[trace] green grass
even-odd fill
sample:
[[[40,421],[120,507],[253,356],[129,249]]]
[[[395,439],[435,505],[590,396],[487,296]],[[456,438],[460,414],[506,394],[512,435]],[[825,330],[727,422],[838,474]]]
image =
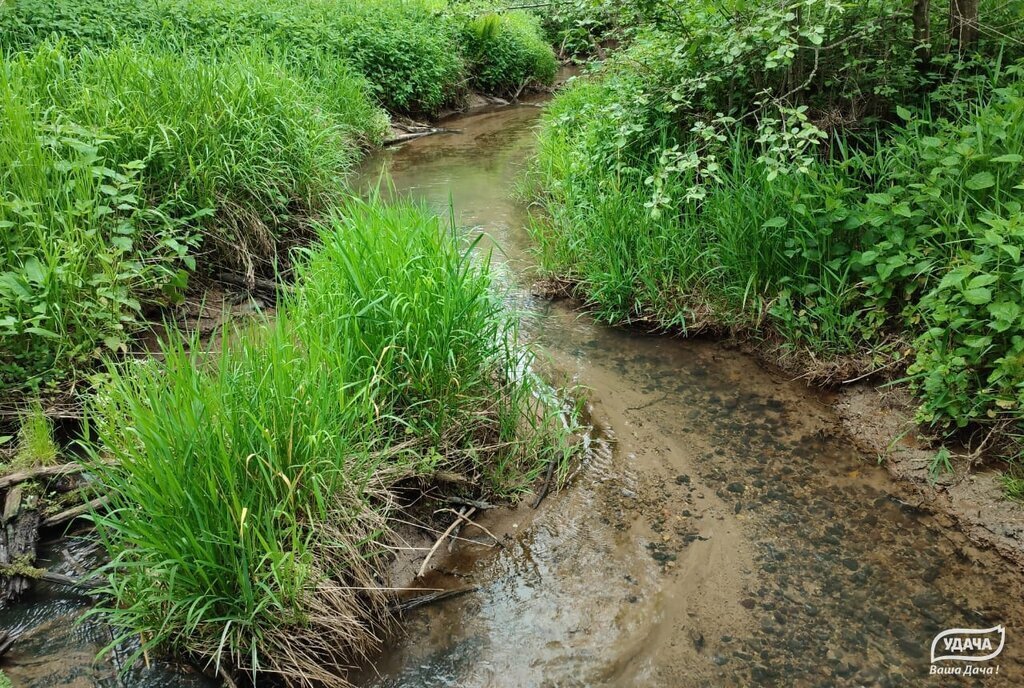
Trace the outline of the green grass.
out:
[[[36,403],[32,405],[22,413],[15,451],[13,458],[4,468],[11,470],[16,470],[51,465],[57,462],[59,454],[59,449],[54,439],[54,430],[52,421],[48,418],[40,404]]]
[[[363,149],[381,142],[389,119],[378,103],[397,110],[433,112],[460,99],[478,67],[481,86],[506,92],[530,81],[551,81],[555,59],[531,17],[515,13],[500,18],[501,31],[471,48],[476,58],[468,66],[462,16],[423,0],[363,3],[350,0],[255,1],[60,0],[54,3],[18,0],[0,6],[0,128],[6,132],[0,144],[0,225],[9,236],[0,254],[0,386],[45,393],[81,380],[104,351],[125,351],[152,309],[180,299],[194,270],[270,276],[285,262],[287,247],[306,237],[308,224],[343,194],[346,174]]]
[[[1020,477],[1019,473],[1007,473],[1002,478],[1004,488],[1008,497],[1019,502],[1024,502],[1024,477]]]
[[[9,133],[0,144],[0,220],[7,237],[0,255],[0,333],[4,338],[0,377],[6,385],[38,388],[52,380],[64,380],[77,368],[87,370],[100,349],[121,349],[142,322],[145,305],[169,301],[181,295],[202,244],[204,270],[272,273],[280,243],[337,196],[362,142],[380,137],[384,117],[372,106],[359,76],[322,68],[316,84],[291,75],[281,62],[254,50],[209,57],[127,47],[100,53],[83,51],[71,57],[59,47],[44,45],[30,53],[11,56],[0,64],[0,126]]]
[[[126,636],[143,633],[149,644],[169,645],[250,670],[284,673],[293,682],[337,679],[346,663],[377,646],[375,631],[388,620],[383,574],[396,500],[390,489],[399,481],[444,469],[470,476],[488,491],[517,491],[540,470],[552,430],[533,378],[526,372],[529,356],[515,344],[515,323],[491,289],[487,269],[441,220],[420,205],[384,206],[373,200],[346,202],[319,230],[320,241],[298,262],[295,294],[281,302],[273,321],[259,321],[224,332],[218,350],[207,354],[198,340],[174,333],[162,344],[162,359],[112,365],[110,383],[99,393],[89,420],[101,487],[112,494],[112,509],[95,520],[113,558],[106,571],[116,603],[102,610]]]

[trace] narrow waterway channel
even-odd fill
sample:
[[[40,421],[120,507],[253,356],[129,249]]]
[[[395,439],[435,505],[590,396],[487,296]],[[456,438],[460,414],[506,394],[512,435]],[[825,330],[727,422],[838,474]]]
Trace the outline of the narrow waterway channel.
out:
[[[544,368],[588,389],[595,425],[608,444],[597,443],[570,488],[553,497],[536,513],[524,508],[489,515],[488,527],[506,538],[507,546],[497,551],[469,545],[455,551],[429,582],[441,586],[478,585],[475,592],[410,614],[401,637],[358,679],[365,686],[821,686],[1024,685],[1024,577],[995,554],[977,549],[952,526],[903,502],[876,458],[859,454],[842,435],[828,396],[759,366],[753,359],[718,342],[638,335],[600,325],[565,302],[552,302],[530,295],[534,277],[525,207],[514,192],[532,148],[539,108],[528,104],[466,116],[445,124],[462,132],[425,138],[379,154],[364,169],[369,184],[386,171],[397,192],[425,200],[445,213],[451,200],[460,225],[484,231],[500,249],[494,256],[513,307],[523,310],[524,334],[539,347]],[[996,660],[979,665],[998,673],[974,678],[930,676],[931,639],[944,628],[990,628],[1005,624],[1007,644]]]

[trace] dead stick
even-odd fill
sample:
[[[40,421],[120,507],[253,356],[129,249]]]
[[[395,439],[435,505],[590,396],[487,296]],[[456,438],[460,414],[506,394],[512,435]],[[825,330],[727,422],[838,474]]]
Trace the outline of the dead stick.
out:
[[[95,588],[102,585],[101,581],[93,579],[76,579],[66,575],[47,571],[40,575],[38,579],[43,582],[75,588]]]
[[[392,607],[392,612],[405,612],[430,604],[438,602],[478,590],[478,586],[470,586],[446,591],[436,592],[416,597],[397,604]]]
[[[237,688],[237,685],[233,678],[223,665],[218,665],[218,672],[220,676],[223,680],[225,684],[226,688]]]
[[[500,545],[500,541],[496,536],[483,526],[468,518],[468,514],[464,515],[460,512],[456,512],[451,509],[446,509],[443,511],[448,511],[453,513],[468,525],[476,527],[494,540],[496,545]]]
[[[422,563],[421,567],[415,578],[420,578],[424,575],[427,566],[433,555],[440,546],[447,538],[457,525],[462,522],[462,517],[470,515],[475,512],[475,508],[470,507],[468,511],[464,508],[458,512],[460,518],[456,518],[453,522],[438,539],[433,546]]]
[[[51,466],[47,466],[14,472],[0,477],[0,489],[5,489],[13,485],[30,480],[42,478],[47,478],[83,472],[87,468],[79,463],[70,463]]]
[[[74,519],[87,513],[103,506],[108,502],[109,496],[102,496],[90,501],[68,509],[46,518],[41,522],[41,527],[52,527]]]
[[[537,509],[548,493],[553,476],[556,461],[553,457],[549,462],[546,478],[542,489],[537,498],[532,506],[533,509]]]

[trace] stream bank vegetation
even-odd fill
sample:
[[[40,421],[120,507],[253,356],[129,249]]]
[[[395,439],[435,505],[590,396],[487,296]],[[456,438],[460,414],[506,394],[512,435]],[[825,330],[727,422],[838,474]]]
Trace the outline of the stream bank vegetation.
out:
[[[128,635],[142,634],[146,646],[171,646],[215,664],[280,675],[294,685],[344,685],[344,667],[377,648],[394,612],[387,577],[393,520],[403,508],[394,488],[403,483],[431,483],[438,474],[456,474],[483,493],[510,495],[526,489],[550,462],[567,456],[557,409],[529,370],[530,354],[516,342],[515,321],[491,287],[487,266],[428,209],[404,203],[388,206],[373,201],[347,201],[317,226],[318,242],[296,259],[294,292],[281,298],[275,316],[226,329],[215,351],[204,351],[200,341],[173,331],[160,345],[161,360],[133,360],[111,366],[110,381],[93,397],[87,432],[100,489],[111,494],[111,508],[95,520],[112,560],[104,570],[114,604],[97,610]]]
[[[980,3],[872,0],[843,5],[830,0],[738,1],[666,0],[652,3],[601,3],[603,10],[617,12],[621,50],[557,96],[546,113],[531,185],[545,212],[533,229],[546,267],[566,278],[602,319],[690,333],[728,333],[759,342],[762,351],[817,382],[834,383],[870,377],[906,383],[919,400],[917,419],[937,437],[955,437],[1019,463],[1024,405],[1024,214],[1024,8],[1020,2]],[[1019,495],[1019,479],[1011,471],[1006,482]]]
[[[399,2],[307,1],[302,2],[98,0],[16,0],[0,5],[0,189],[0,224],[6,237],[0,253],[0,387],[45,396],[88,387],[85,376],[105,352],[127,352],[136,333],[149,325],[155,310],[181,301],[193,276],[239,275],[250,284],[286,269],[287,248],[310,237],[309,223],[346,194],[344,178],[364,150],[383,141],[390,113],[429,114],[460,104],[471,86],[513,96],[528,85],[551,83],[557,63],[532,14],[498,11],[483,3],[453,5],[416,0]]]

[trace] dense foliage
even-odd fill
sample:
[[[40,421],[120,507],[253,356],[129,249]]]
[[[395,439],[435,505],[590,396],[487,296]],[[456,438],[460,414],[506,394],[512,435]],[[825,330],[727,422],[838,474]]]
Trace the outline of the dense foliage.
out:
[[[488,268],[430,211],[414,205],[347,202],[319,230],[320,242],[298,262],[295,294],[281,301],[272,322],[261,320],[223,332],[221,347],[211,356],[183,335],[173,334],[162,344],[163,359],[112,366],[112,380],[96,397],[91,416],[97,472],[115,507],[96,519],[113,558],[106,570],[117,603],[102,611],[128,636],[142,634],[148,644],[167,643],[232,666],[283,674],[291,685],[340,684],[344,666],[379,643],[375,631],[389,619],[384,567],[396,498],[389,491],[399,481],[453,471],[480,482],[482,490],[515,491],[537,475],[544,459],[545,411],[533,378],[523,372],[528,359],[515,342],[513,319],[490,287]]]
[[[126,47],[107,52],[83,51],[72,57],[59,47],[46,45],[3,61],[0,73],[0,160],[0,216],[5,238],[0,266],[0,377],[6,384],[32,384],[63,375],[93,358],[98,347],[120,350],[141,319],[146,303],[179,296],[195,263],[194,251],[207,234],[207,266],[226,265],[251,274],[255,262],[272,259],[281,233],[301,216],[325,205],[356,156],[358,141],[379,137],[384,119],[369,102],[360,78],[340,70],[330,75],[331,90],[321,90],[283,69],[281,64],[254,50],[213,58]]]
[[[474,86],[483,91],[516,96],[526,86],[537,81],[549,84],[553,79],[558,66],[551,48],[542,36],[539,22],[531,15],[521,12],[512,12],[503,14],[489,13],[480,14],[465,22],[463,32],[467,58]]]
[[[908,381],[921,400],[919,420],[946,433],[966,427],[993,426],[1005,441],[1018,432],[1024,408],[1024,324],[1020,221],[1024,190],[1021,5],[1006,2],[982,18],[980,34],[969,39],[943,35],[948,7],[932,3],[927,23],[901,3],[871,0],[849,7],[822,0],[773,3],[746,0],[720,5],[684,0],[619,5],[631,28],[621,33],[630,46],[559,96],[546,115],[534,183],[548,213],[535,228],[548,266],[570,276],[602,317],[693,330],[728,330],[754,335],[814,378],[836,381],[879,372]]]
[[[348,63],[367,78],[376,97],[390,110],[433,112],[459,99],[469,76],[481,88],[501,90],[535,81],[549,82],[554,74],[554,57],[531,16],[518,12],[491,15],[501,28],[481,42],[477,34],[464,28],[487,10],[474,2],[472,10],[449,11],[444,4],[421,0],[359,2],[355,0],[305,0],[297,3],[280,0],[173,0],[164,3],[153,0],[58,0],[15,0],[0,8],[0,48],[25,49],[56,33],[73,48],[108,48],[122,41],[145,41],[205,53],[250,46],[284,52],[302,69],[310,55]]]
[[[397,110],[432,111],[459,100],[469,74],[477,87],[505,93],[554,78],[555,61],[535,22],[526,14],[492,15],[501,29],[464,45],[482,9],[449,11],[427,2],[280,1],[88,0],[18,0],[0,5],[0,49],[5,51],[0,78],[0,223],[7,237],[0,252],[0,386],[37,389],[49,383],[65,384],[75,371],[87,371],[103,350],[124,350],[132,333],[146,321],[146,308],[181,298],[193,270],[272,276],[283,255],[281,245],[344,193],[344,176],[363,147],[381,142],[388,120],[378,103]]]

